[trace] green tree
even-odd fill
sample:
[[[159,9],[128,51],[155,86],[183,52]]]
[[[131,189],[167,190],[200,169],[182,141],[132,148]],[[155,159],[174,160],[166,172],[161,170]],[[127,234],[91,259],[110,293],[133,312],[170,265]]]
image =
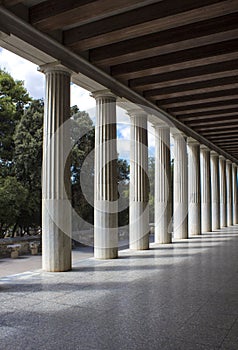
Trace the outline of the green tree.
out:
[[[13,137],[15,130],[17,124],[23,114],[24,106],[31,100],[26,90],[23,85],[23,81],[16,81],[4,70],[0,69],[0,126],[1,124],[0,133],[0,148],[1,176],[7,176],[10,174],[12,174],[14,149],[14,141]]]
[[[28,192],[27,201],[27,206],[22,207],[18,220],[19,226],[29,227],[30,226],[41,226],[41,180],[42,158],[43,128],[43,117],[44,105],[42,100],[34,100],[27,108],[16,128],[14,139],[15,146],[14,161],[15,176]]]
[[[19,181],[18,183],[17,178],[8,176],[4,178],[0,178],[0,237],[3,238],[7,231],[10,227],[15,225],[18,219],[21,212],[22,207],[26,206],[27,201],[28,191],[23,186]]]

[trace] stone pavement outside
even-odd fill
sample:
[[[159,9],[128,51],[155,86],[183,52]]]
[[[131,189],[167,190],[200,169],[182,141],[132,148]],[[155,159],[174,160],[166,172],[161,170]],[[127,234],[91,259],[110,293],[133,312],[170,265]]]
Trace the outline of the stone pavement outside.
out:
[[[127,250],[120,251],[118,260],[97,261],[93,258],[74,260],[74,267],[71,272],[59,273],[49,273],[38,270],[0,278],[0,350],[36,349],[79,350],[177,350],[238,349],[238,225],[192,238],[188,240],[177,241],[170,245],[151,244],[151,250],[134,252]]]

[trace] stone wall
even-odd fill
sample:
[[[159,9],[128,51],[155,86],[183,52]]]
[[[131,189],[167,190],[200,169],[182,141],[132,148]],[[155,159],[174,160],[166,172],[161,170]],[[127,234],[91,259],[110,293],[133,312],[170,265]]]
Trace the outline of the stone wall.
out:
[[[38,234],[37,236],[32,236],[18,237],[10,238],[0,239],[0,258],[6,258],[10,257],[11,253],[10,254],[10,249],[7,248],[8,245],[16,244],[20,244],[21,246],[20,250],[19,251],[19,255],[24,255],[31,254],[29,245],[31,241],[32,242],[38,241],[36,242],[41,242],[41,238]],[[39,250],[40,252],[41,245],[39,246]]]

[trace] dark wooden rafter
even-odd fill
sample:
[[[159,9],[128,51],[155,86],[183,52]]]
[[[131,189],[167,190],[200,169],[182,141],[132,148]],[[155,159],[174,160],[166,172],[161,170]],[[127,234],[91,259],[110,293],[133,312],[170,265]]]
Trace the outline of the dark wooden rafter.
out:
[[[238,122],[238,112],[237,115],[227,116],[228,117],[220,116],[222,117],[212,116],[211,118],[205,117],[207,118],[195,118],[186,122],[188,126],[203,125],[205,124],[208,125],[209,123],[212,124],[212,123],[216,125],[221,124],[225,122]]]
[[[153,1],[131,0],[119,0],[115,1],[107,0],[60,0],[62,1],[54,0],[49,0],[31,7],[29,15],[30,17],[30,22],[42,30],[46,31],[47,30],[52,31],[67,26],[72,26],[72,24],[83,23],[94,21],[126,11],[142,6]]]
[[[128,79],[137,77],[142,76],[148,72],[154,73],[154,72],[158,71],[160,67],[172,65],[179,65],[184,68],[193,66],[193,61],[200,60],[196,65],[203,65],[204,62],[209,60],[209,57],[215,57],[214,62],[219,61],[219,56],[223,56],[222,60],[226,61],[225,56],[227,55],[228,61],[229,59],[228,53],[234,53],[238,54],[238,39],[234,39],[226,42],[222,42],[210,45],[206,45],[195,49],[182,50],[177,52],[135,61],[123,64],[116,65],[111,67],[111,72],[113,76],[122,76],[127,75]]]
[[[65,45],[69,45],[82,51],[94,48],[145,35],[173,28],[204,20],[232,13],[237,12],[237,1],[233,0],[224,2],[210,1],[195,1],[185,0],[181,2],[175,2],[172,0],[167,0],[132,11],[127,12],[123,14],[107,18],[101,21],[94,22],[87,25],[81,26],[65,31],[64,36]]]
[[[168,97],[168,96],[158,98],[157,96],[156,100],[156,104],[159,106],[172,103],[181,103],[191,101],[201,101],[206,100],[210,98],[216,98],[229,97],[235,95],[237,95],[238,91],[238,86],[234,88],[234,84],[230,89],[224,90],[213,90],[205,92],[203,92],[195,94],[189,94],[185,95],[173,96]]]
[[[90,50],[90,61],[97,64],[104,65],[113,65],[149,57],[174,52],[181,48],[186,49],[228,40],[233,39],[238,37],[237,23],[238,19],[238,13],[233,14],[220,17],[176,28],[165,31],[153,33],[106,46]]]
[[[220,126],[226,124],[224,123],[228,123],[232,125],[237,125],[238,127],[238,116],[234,116],[234,118],[229,117],[231,118],[221,119],[219,121],[217,117],[215,120],[211,120],[207,119],[206,121],[202,120],[198,120],[194,119],[194,121],[191,121],[186,124],[190,127],[203,126],[204,124],[207,126]]]
[[[190,109],[182,111],[177,112],[177,111],[172,113],[176,115],[177,116],[181,116],[194,114],[195,112],[199,117],[199,113],[213,114],[216,115],[217,113],[221,113],[225,111],[229,113],[229,112],[233,112],[238,110],[238,101],[236,101],[236,103],[225,106],[211,106],[203,108]]]
[[[170,81],[174,82],[178,85],[183,83],[185,79],[189,79],[189,81],[194,82],[195,80],[200,81],[199,79],[206,80],[210,76],[217,78],[216,74],[220,74],[226,72],[225,74],[231,73],[238,67],[238,59],[234,60],[228,60],[228,61],[211,64],[206,64],[202,66],[194,67],[190,67],[190,68],[172,71],[168,71],[168,72],[155,75],[152,75],[134,79],[128,80],[128,87],[135,88],[139,90],[147,90],[151,87],[157,87],[157,84],[166,83],[170,86]]]
[[[207,88],[220,86],[222,87],[226,85],[230,85],[238,83],[238,76],[229,76],[231,77],[220,78],[204,81],[192,83],[178,85],[165,87],[166,88],[148,90],[144,91],[144,96],[147,97],[156,96],[173,93],[177,92],[181,92],[185,93],[185,92],[194,90],[207,89]]]

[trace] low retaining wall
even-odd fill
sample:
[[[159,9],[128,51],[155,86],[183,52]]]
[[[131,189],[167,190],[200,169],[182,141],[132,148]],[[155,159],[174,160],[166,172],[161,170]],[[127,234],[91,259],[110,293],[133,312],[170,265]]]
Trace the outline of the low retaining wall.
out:
[[[24,237],[20,237],[8,238],[0,239],[0,258],[10,258],[11,256],[10,248],[9,250],[7,247],[9,245],[16,244],[20,244],[21,246],[20,250],[19,251],[19,255],[24,255],[31,254],[30,247],[30,243],[33,242],[41,242],[41,237],[39,236],[26,236]],[[39,247],[39,252],[41,248],[41,244]]]

